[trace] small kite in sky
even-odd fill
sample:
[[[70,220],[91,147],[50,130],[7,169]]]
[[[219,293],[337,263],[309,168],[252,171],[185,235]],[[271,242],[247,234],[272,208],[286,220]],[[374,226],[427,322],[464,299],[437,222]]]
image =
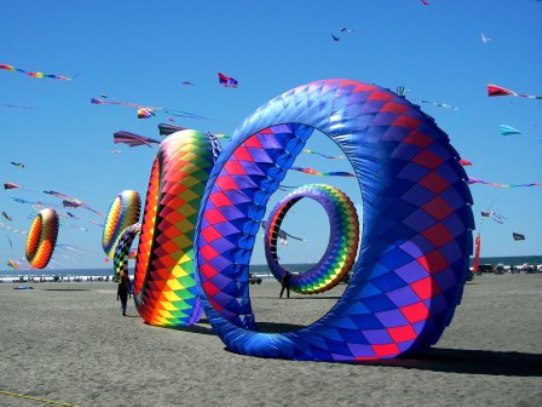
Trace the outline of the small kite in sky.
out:
[[[37,110],[36,108],[28,106],[11,104],[2,103],[0,106],[1,106],[14,109],[27,110]]]
[[[493,211],[488,211],[490,210],[486,211],[481,211],[481,216],[485,218],[489,218],[496,222],[496,223],[503,224],[505,219],[507,219],[505,217]]]
[[[25,165],[24,163],[19,162],[15,162],[11,161],[10,164],[19,168],[24,169]]]
[[[457,109],[459,108],[448,103],[436,102],[428,100],[422,99],[415,99],[413,98],[409,100],[411,100],[416,103],[421,104],[429,104],[433,105],[437,107],[444,108],[455,111],[459,110]],[[404,86],[397,86],[396,91],[398,95],[406,98],[407,93],[411,90],[409,89],[408,89]]]
[[[121,154],[122,152],[121,150],[115,149],[111,149],[110,152],[112,154]]]
[[[492,38],[491,38],[487,36],[482,32],[481,35],[481,40],[483,43],[487,43],[492,41]]]
[[[345,156],[332,156],[326,155],[316,151],[308,149],[303,149],[303,153],[308,154],[318,155],[331,160],[340,160],[345,159]]]
[[[463,166],[471,166],[472,164],[473,163],[469,160],[465,159],[460,159],[460,164]]]
[[[162,136],[166,136],[181,130],[186,130],[187,128],[175,125],[173,125],[166,123],[161,123],[158,125],[159,133]]]
[[[425,0],[420,0],[421,3],[425,6],[426,6],[430,5],[429,1]]]
[[[152,147],[152,143],[156,144],[160,144],[160,141],[158,140],[142,136],[130,132],[124,131],[118,131],[113,134],[114,143],[122,143],[127,145],[130,147],[135,147],[143,145],[147,145],[148,147]]]
[[[292,235],[288,233],[281,229],[279,229],[278,234],[278,238],[280,243],[284,245],[288,245],[288,237],[300,241],[305,241],[305,239],[298,237]],[[267,221],[263,220],[260,222],[262,229],[266,230],[266,222]]]
[[[96,214],[101,217],[104,217],[104,214],[94,209],[89,206],[84,202],[74,197],[64,194],[60,192],[49,190],[51,191],[43,191],[43,193],[54,196],[58,198],[62,199],[62,203],[64,207],[68,207],[75,208],[82,207]]]
[[[459,110],[457,109],[459,108],[448,103],[438,102],[421,99],[413,99],[416,103],[425,104],[430,104],[439,107],[455,111]]]
[[[20,270],[22,268],[19,262],[16,261],[12,259],[9,259],[7,263],[8,266],[16,270]]]
[[[538,96],[520,93],[507,89],[498,85],[492,84],[487,84],[487,93],[489,97],[500,96],[510,96],[527,98],[534,99],[542,99],[542,96]]]
[[[146,119],[155,116],[155,114],[153,110],[149,108],[141,108],[137,110],[137,115],[138,119]]]
[[[512,236],[515,241],[524,240],[525,240],[525,235],[521,234],[522,233],[513,232]]]
[[[28,234],[27,233],[27,231],[16,229],[18,228],[13,227],[10,225],[5,224],[2,222],[0,222],[0,228],[2,228],[8,230],[13,233],[24,235]]]
[[[305,167],[306,168],[300,167],[292,167],[289,169],[296,171],[311,175],[320,176],[330,176],[351,177],[356,177],[355,174],[348,172],[341,171],[329,172],[321,172],[316,170],[316,169]]]
[[[502,123],[499,127],[500,131],[503,136],[517,135],[522,134],[520,131],[511,126],[503,124]]]
[[[354,30],[345,26],[343,26],[338,30],[342,33],[353,33],[354,31]],[[335,33],[331,33],[331,36],[334,42],[336,42],[340,41],[341,37],[338,35],[333,34]]]
[[[25,204],[30,204],[34,206],[49,207],[57,208],[58,206],[51,203],[46,203],[39,201],[29,201],[22,198],[16,197],[11,197],[9,198],[18,203]]]
[[[516,184],[504,184],[493,182],[487,181],[472,177],[468,177],[468,184],[482,184],[491,186],[499,188],[508,188],[529,187],[542,187],[542,183],[538,183]]]
[[[184,86],[196,86],[190,81],[183,81],[181,84]]]
[[[5,190],[12,189],[21,189],[22,187],[23,186],[10,182],[5,182],[4,184],[4,188]]]
[[[169,116],[182,117],[192,119],[204,119],[204,117],[194,114],[187,112],[177,110],[164,107],[148,106],[134,103],[130,102],[125,102],[119,101],[112,99],[105,95],[101,95],[101,98],[91,98],[91,103],[94,104],[101,105],[105,104],[122,106],[136,109],[138,118],[148,118],[154,116],[158,113],[161,113]]]
[[[8,215],[5,211],[2,211],[1,213],[4,218],[9,221],[11,221],[14,219]]]
[[[35,78],[48,78],[60,80],[71,80],[72,78],[63,75],[53,74],[46,74],[42,72],[37,72],[29,71],[19,68],[15,68],[14,66],[6,64],[0,64],[0,70],[4,70],[8,71],[21,73],[28,76]]]
[[[218,73],[219,84],[225,87],[237,88],[238,86],[238,82],[235,78],[227,76],[222,73]]]

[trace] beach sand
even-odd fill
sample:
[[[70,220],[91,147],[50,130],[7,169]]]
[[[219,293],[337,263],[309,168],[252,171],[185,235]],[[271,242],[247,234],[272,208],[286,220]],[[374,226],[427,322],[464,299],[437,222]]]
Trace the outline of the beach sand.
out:
[[[128,306],[128,317],[122,317],[116,299],[116,285],[112,283],[34,283],[35,290],[14,291],[15,284],[0,284],[0,406],[29,406],[46,405],[39,401],[16,397],[22,395],[80,406],[430,406],[533,406],[542,404],[542,275],[521,275],[483,275],[466,284],[463,299],[450,326],[436,345],[424,356],[372,364],[347,364],[263,359],[229,353],[207,323],[184,329],[168,329],[144,325],[131,302]],[[252,304],[261,330],[269,331],[299,328],[317,319],[334,304],[344,289],[344,284],[320,296],[304,296],[293,294],[290,300],[278,300],[280,285],[274,281],[265,281],[260,285],[251,285]]]

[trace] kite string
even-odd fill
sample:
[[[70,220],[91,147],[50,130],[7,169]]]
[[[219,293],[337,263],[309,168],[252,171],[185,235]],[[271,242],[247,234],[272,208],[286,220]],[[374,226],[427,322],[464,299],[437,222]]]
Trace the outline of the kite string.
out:
[[[0,390],[0,395],[3,395],[18,398],[26,399],[40,402],[42,403],[58,405],[65,407],[76,407],[76,405],[68,403],[66,403],[58,401],[50,400],[38,397],[37,397],[21,394],[11,392],[2,390]]]

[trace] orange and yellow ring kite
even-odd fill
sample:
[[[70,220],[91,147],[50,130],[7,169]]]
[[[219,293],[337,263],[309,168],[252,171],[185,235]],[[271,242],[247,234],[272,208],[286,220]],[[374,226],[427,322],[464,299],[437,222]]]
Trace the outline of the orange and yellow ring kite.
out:
[[[33,268],[42,269],[47,266],[52,256],[56,243],[59,227],[59,220],[58,215],[54,209],[49,208],[45,208],[38,213],[31,226],[27,237],[25,253],[29,263]]]

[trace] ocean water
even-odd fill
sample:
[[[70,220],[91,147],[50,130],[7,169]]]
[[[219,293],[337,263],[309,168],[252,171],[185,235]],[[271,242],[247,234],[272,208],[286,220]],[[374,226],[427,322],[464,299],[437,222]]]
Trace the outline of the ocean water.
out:
[[[112,268],[96,268],[94,269],[55,269],[33,270],[4,270],[0,271],[0,279],[4,281],[11,281],[13,278],[21,276],[50,278],[54,276],[58,276],[65,279],[70,278],[70,280],[77,278],[87,281],[88,277],[92,276],[94,280],[107,277],[111,278],[113,274]],[[481,257],[480,264],[500,264],[518,266],[524,264],[538,265],[542,264],[542,255],[537,255],[533,256],[495,257]],[[249,270],[253,273],[265,279],[273,278],[273,277],[267,265],[251,265]],[[313,264],[291,264],[282,266],[291,272],[298,273],[308,270]]]

